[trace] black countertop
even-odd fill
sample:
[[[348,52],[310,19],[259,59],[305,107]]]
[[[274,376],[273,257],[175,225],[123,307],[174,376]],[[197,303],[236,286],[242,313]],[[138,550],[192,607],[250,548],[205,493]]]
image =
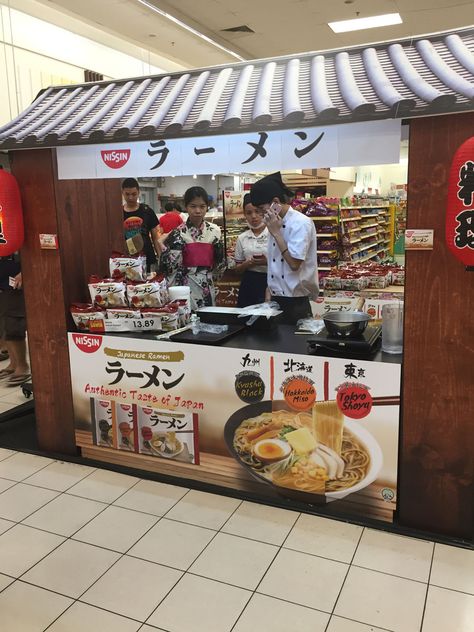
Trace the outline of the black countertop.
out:
[[[295,327],[290,325],[279,325],[270,331],[258,330],[248,327],[219,343],[218,346],[226,348],[234,348],[250,350],[276,352],[309,355],[308,341],[314,338],[314,335],[295,334]],[[323,357],[334,357],[401,364],[403,356],[399,354],[386,354],[379,349],[371,356],[364,356],[357,354],[352,354],[346,349],[339,353],[324,350],[318,346],[317,352],[311,354]],[[116,336],[154,340],[156,343],[156,336],[150,334],[128,333],[110,334]],[[193,344],[193,342],[185,342],[179,341],[179,344]]]

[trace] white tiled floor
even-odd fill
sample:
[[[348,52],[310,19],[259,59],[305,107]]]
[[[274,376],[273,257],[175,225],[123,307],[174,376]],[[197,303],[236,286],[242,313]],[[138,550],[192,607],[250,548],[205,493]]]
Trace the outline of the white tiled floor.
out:
[[[474,552],[330,520],[113,473],[0,449],[0,632],[180,632],[469,632],[474,632]]]

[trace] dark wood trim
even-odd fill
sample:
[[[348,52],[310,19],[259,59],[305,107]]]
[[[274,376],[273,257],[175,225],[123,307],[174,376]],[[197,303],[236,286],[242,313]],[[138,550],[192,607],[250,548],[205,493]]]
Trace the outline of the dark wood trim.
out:
[[[403,415],[400,469],[399,520],[405,526],[472,540],[474,519],[474,383],[474,277],[450,252],[445,243],[445,214],[450,163],[457,148],[474,133],[474,113],[411,120],[410,125],[407,228],[434,228],[434,249],[429,252],[407,252],[406,263],[404,363],[403,386]]]

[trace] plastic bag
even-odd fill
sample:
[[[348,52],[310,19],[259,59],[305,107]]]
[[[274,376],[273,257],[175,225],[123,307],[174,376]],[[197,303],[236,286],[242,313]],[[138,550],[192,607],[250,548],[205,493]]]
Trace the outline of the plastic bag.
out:
[[[320,320],[312,318],[302,319],[297,321],[297,330],[300,331],[308,332],[312,334],[316,334],[323,330],[325,325],[323,320]]]

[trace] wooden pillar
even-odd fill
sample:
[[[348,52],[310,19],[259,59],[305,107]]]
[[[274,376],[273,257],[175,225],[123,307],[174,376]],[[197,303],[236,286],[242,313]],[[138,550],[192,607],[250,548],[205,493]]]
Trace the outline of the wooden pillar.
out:
[[[403,386],[403,411],[400,470],[399,520],[403,525],[467,539],[473,539],[474,509],[473,459],[474,447],[474,273],[466,271],[447,249],[445,242],[445,216],[450,165],[456,149],[474,133],[474,113],[413,119],[410,124],[407,227],[434,229],[434,249],[430,252],[407,252],[406,265],[404,361]]]
[[[87,277],[93,273],[108,275],[108,257],[113,249],[121,250],[123,243],[122,221],[120,209],[120,180],[57,181],[56,151],[49,149],[12,152],[12,171],[20,185],[25,221],[25,243],[21,252],[28,330],[28,338],[34,389],[37,432],[40,449],[67,454],[76,454],[74,434],[72,397],[67,342],[70,302],[87,300]],[[39,242],[39,233],[58,234],[59,250],[41,250]]]

